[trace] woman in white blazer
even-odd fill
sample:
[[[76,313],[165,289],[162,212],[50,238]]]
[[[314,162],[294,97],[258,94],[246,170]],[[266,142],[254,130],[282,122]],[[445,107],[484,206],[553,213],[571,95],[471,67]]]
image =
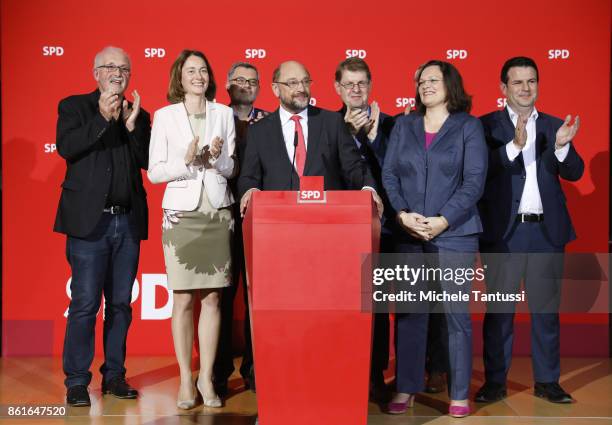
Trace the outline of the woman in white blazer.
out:
[[[150,145],[148,177],[152,183],[166,183],[162,206],[164,212],[162,239],[169,288],[173,290],[172,330],[176,355],[180,370],[180,385],[177,402],[178,408],[189,409],[195,406],[198,392],[202,395],[204,404],[209,407],[222,407],[222,402],[215,392],[212,381],[212,370],[217,348],[220,323],[220,288],[230,286],[231,276],[230,238],[234,223],[230,206],[234,201],[227,181],[234,171],[235,132],[232,108],[214,102],[216,87],[212,69],[205,55],[200,51],[184,50],[172,65],[168,95],[171,104],[155,112]],[[191,363],[194,333],[193,316],[195,299],[201,302],[201,311],[198,323],[198,338],[200,350],[200,370],[195,385],[192,380]]]

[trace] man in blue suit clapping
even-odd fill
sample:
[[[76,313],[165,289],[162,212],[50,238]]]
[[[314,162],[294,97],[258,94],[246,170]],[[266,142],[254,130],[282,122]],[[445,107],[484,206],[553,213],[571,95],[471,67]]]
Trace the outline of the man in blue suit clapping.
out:
[[[481,117],[489,152],[489,167],[484,195],[478,205],[483,226],[479,247],[488,266],[486,279],[488,292],[516,293],[524,280],[531,316],[532,360],[536,395],[555,403],[571,403],[573,398],[559,386],[560,368],[560,329],[558,312],[564,248],[575,236],[559,179],[577,181],[583,175],[584,165],[572,142],[579,128],[579,117],[570,125],[572,118],[569,114],[565,121],[538,111],[534,106],[538,95],[539,73],[535,61],[526,57],[514,57],[505,62],[501,71],[501,89],[507,100],[507,108]],[[485,316],[483,333],[484,346],[485,383],[475,396],[477,402],[490,402],[506,397],[506,381],[512,353],[514,307],[504,308],[490,303]]]

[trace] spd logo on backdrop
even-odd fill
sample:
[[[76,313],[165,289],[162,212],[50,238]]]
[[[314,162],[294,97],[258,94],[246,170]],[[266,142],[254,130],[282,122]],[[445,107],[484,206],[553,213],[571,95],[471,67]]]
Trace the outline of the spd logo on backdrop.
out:
[[[265,49],[257,48],[249,48],[245,50],[245,58],[248,59],[263,59],[267,56],[267,52]]]
[[[64,53],[64,48],[61,46],[43,46],[42,50],[43,54],[43,56],[62,56]]]
[[[166,53],[165,49],[163,48],[145,48],[144,51],[145,58],[161,58],[165,57]]]
[[[409,104],[411,108],[414,108],[416,103],[415,98],[411,97],[397,97],[395,103],[396,107],[399,108],[405,109]]]
[[[356,57],[361,59],[365,59],[367,57],[367,53],[366,50],[362,49],[348,49],[344,51],[347,59],[352,57]]]
[[[569,58],[570,56],[570,51],[567,49],[551,49],[549,50],[548,51],[548,59],[551,60],[564,60]]]
[[[131,305],[140,298],[141,300],[141,320],[165,320],[171,318],[173,303],[172,290],[168,289],[166,274],[147,274],[143,273],[141,276],[142,280],[142,285],[140,285],[137,279],[134,282],[131,297]],[[167,294],[167,299],[164,305],[158,306],[157,299],[157,287]],[[71,285],[72,277],[70,277],[66,284],[66,294],[71,300]],[[62,316],[68,317],[68,307]],[[99,311],[104,312],[104,305],[102,305]]]
[[[468,56],[468,51],[464,49],[450,49],[446,51],[446,59],[452,59],[450,60],[456,59],[463,60],[467,58]]]

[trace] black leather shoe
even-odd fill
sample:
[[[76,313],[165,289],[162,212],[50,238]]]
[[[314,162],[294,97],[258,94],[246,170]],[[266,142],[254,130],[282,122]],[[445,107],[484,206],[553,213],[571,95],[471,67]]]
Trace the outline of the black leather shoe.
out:
[[[118,376],[113,378],[107,383],[102,383],[102,394],[112,394],[114,397],[122,399],[136,399],[138,396],[138,391],[130,386],[122,376]]]
[[[432,372],[428,377],[426,382],[425,391],[426,393],[430,393],[432,394],[436,393],[440,393],[446,390],[446,382],[445,375],[440,372]]]
[[[571,403],[574,401],[570,394],[566,393],[558,383],[554,382],[552,383],[535,383],[535,395],[538,397],[543,398],[553,403]]]
[[[497,401],[501,400],[507,396],[507,392],[505,384],[496,383],[492,382],[486,382],[478,391],[475,396],[475,401],[482,403],[488,403]]]
[[[370,377],[369,390],[369,399],[372,401],[382,403],[386,403],[390,401],[392,393],[386,384],[383,377],[382,373]]]
[[[222,380],[218,381],[213,379],[213,385],[216,393],[221,397],[226,397],[229,393],[229,391],[228,380]]]
[[[243,376],[244,384],[246,389],[249,389],[256,393],[255,375],[254,368],[255,367],[251,367],[248,374],[245,376]]]
[[[89,406],[91,405],[91,403],[87,387],[86,385],[76,385],[68,388],[66,396],[66,401],[68,405],[76,407]]]

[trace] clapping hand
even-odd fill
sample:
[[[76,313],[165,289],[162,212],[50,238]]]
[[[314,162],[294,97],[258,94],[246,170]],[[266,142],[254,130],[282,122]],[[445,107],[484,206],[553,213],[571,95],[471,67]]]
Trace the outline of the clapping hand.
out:
[[[134,96],[134,101],[130,109],[128,101],[125,98],[122,103],[122,114],[124,122],[126,127],[130,132],[134,130],[135,126],[135,122],[139,113],[140,109],[141,98],[135,89],[132,93],[133,98]]]
[[[187,149],[187,151],[185,157],[184,156],[185,165],[190,165],[195,162],[197,155],[198,157],[198,146],[199,138],[200,137],[196,136],[189,145]]]
[[[519,150],[521,150],[525,147],[527,139],[527,134],[526,125],[528,120],[528,116],[519,115],[516,126],[515,130],[514,143]]]
[[[376,139],[377,135],[379,121],[380,115],[380,109],[377,102],[373,101],[370,107],[371,111],[370,116],[370,122],[366,125],[366,129],[368,140],[373,141]]]
[[[370,119],[366,111],[359,109],[352,109],[348,106],[344,117],[344,121],[348,124],[350,133],[355,136],[363,127],[370,123]]]
[[[120,104],[121,106],[119,95],[113,91],[109,90],[101,93],[98,103],[100,113],[106,121],[110,121],[113,119],[117,120],[119,118],[120,108]]]
[[[221,152],[224,141],[223,139],[217,136],[216,135],[211,144],[210,151],[210,153],[213,159],[214,159],[218,158]]]
[[[580,124],[580,119],[577,115],[573,125],[569,125],[573,116],[567,115],[563,124],[558,130],[556,134],[556,142],[555,144],[557,148],[561,148],[571,141],[575,136],[579,128]]]

